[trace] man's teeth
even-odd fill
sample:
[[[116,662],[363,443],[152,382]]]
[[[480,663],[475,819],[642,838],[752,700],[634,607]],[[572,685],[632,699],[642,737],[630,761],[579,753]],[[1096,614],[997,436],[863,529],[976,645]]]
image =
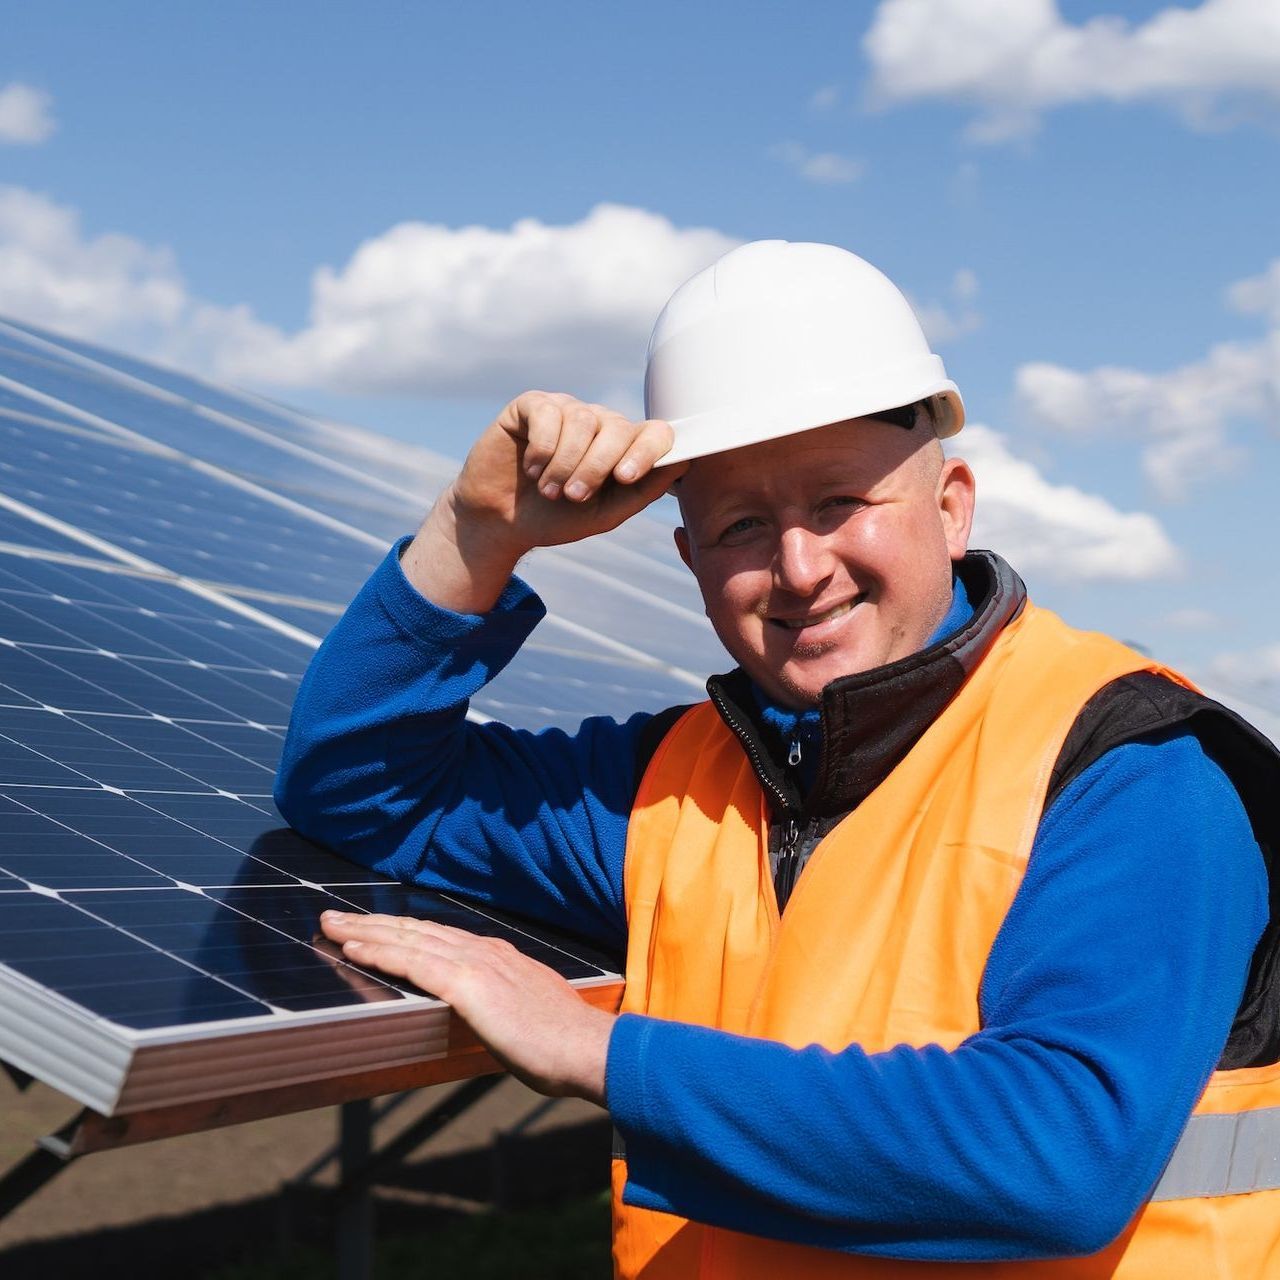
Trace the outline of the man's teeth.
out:
[[[857,602],[856,600],[849,600],[819,615],[802,619],[779,619],[780,624],[792,630],[804,629],[840,616],[849,612]]]

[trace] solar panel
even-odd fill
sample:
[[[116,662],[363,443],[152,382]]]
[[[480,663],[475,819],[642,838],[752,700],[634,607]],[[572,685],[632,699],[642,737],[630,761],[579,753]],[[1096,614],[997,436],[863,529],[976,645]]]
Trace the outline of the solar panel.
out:
[[[318,914],[328,906],[423,916],[506,937],[605,1004],[617,997],[615,962],[586,945],[512,916],[386,880],[305,842],[285,827],[269,796],[290,706],[308,657],[395,536],[411,531],[449,472],[435,455],[315,421],[270,403],[35,330],[0,322],[0,1056],[105,1114],[122,1114],[393,1067],[475,1048],[440,1002],[401,982],[350,964],[318,934]],[[473,714],[534,728],[690,701],[721,657],[685,579],[672,568],[661,523],[640,519],[595,545],[532,556],[527,574],[556,610],[508,669],[474,701]]]

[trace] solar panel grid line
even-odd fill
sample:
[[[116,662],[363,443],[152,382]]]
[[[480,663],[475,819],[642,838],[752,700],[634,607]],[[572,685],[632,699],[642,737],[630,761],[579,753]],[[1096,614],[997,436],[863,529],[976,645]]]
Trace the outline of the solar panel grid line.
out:
[[[201,659],[182,655],[167,644],[147,638],[134,631],[120,620],[108,624],[96,611],[85,608],[81,610],[98,620],[100,630],[104,625],[121,634],[114,647],[89,644],[69,645],[56,638],[40,640],[30,637],[39,634],[76,640],[75,634],[56,622],[48,620],[6,599],[3,603],[5,612],[27,620],[33,629],[30,636],[15,636],[11,630],[3,632],[9,639],[34,648],[80,650],[89,649],[127,659],[138,659],[159,664],[181,665],[227,672],[262,673],[279,676],[289,674],[260,664],[220,660],[217,654]],[[233,649],[206,638],[204,652],[220,648],[226,657],[241,658]],[[175,623],[179,630],[185,630],[190,640],[199,642],[198,632]],[[138,646],[136,650],[123,647],[132,643]],[[7,624],[0,622],[0,629]]]
[[[200,581],[177,573],[117,545],[29,506],[0,491],[0,505],[42,526],[89,547],[103,555],[167,581],[178,587],[290,638],[312,649],[319,647],[321,639]]]
[[[141,663],[104,651],[73,649],[35,651],[38,646],[20,646],[7,641],[5,645],[41,665],[35,669],[28,664],[27,671],[40,677],[42,666],[71,679],[62,681],[50,676],[52,686],[62,685],[80,697],[86,696],[79,686],[87,686],[96,705],[57,706],[56,691],[47,680],[41,691],[43,705],[63,711],[117,710],[116,702],[173,718],[205,719],[216,723],[220,717],[209,714],[208,707],[223,713],[221,718],[239,723],[248,717],[207,694],[214,693],[223,698],[247,688],[243,683],[191,662],[188,666],[184,685],[148,670]],[[112,664],[119,664],[110,672],[126,682],[124,687],[109,687],[98,675]],[[276,705],[283,708],[286,719],[291,699],[275,699]],[[200,673],[211,674],[218,678],[211,688],[209,681],[198,679]],[[200,682],[206,691],[198,692],[190,685]],[[203,713],[192,716],[192,709]]]
[[[101,377],[127,385],[143,394],[184,409],[206,420],[255,439],[285,453],[302,458],[334,474],[406,501],[415,507],[421,505],[422,497],[295,442],[286,440],[250,423],[148,383],[143,380],[33,335],[25,335],[28,341],[57,352],[62,358],[91,369]],[[92,413],[86,418],[130,441],[145,442],[153,449],[225,481],[238,480],[245,485],[255,484],[251,480],[216,464],[194,457],[114,421]],[[42,402],[69,412],[87,413],[55,397],[1,376],[0,384],[39,398]],[[373,536],[336,521],[334,528],[361,537]],[[290,500],[272,491],[261,490],[258,495],[284,503]],[[0,329],[14,329],[0,320]],[[376,539],[376,545],[385,546],[385,539]],[[310,510],[311,516],[323,514]]]
[[[169,586],[182,576],[160,566],[149,569],[67,552],[57,549],[0,541],[0,555],[8,555],[20,559],[49,563],[75,569],[84,569],[96,573],[153,582]],[[305,596],[217,582],[190,577],[188,581],[241,598],[321,614],[332,620],[346,612],[343,606]],[[40,591],[27,593],[44,598]],[[11,590],[0,584],[0,592]]]
[[[90,895],[94,891],[78,891],[75,902],[60,894],[58,900],[84,914],[87,918],[112,927],[121,937],[130,939],[147,950],[142,954],[151,954],[169,964],[174,964],[189,969],[194,974],[228,989],[227,1004],[233,1004],[232,995],[264,1005],[264,1016],[287,1013],[286,1009],[274,1007],[269,1000],[243,986],[238,986],[232,978],[211,972],[184,956],[156,946],[143,937],[99,914],[94,909]],[[156,893],[175,887],[170,885],[153,889],[138,889],[132,891]],[[107,895],[120,894],[120,890],[103,890],[103,903],[110,901]],[[182,886],[184,891],[199,894],[204,890],[191,886]],[[104,975],[103,981],[119,981],[118,971],[114,971],[109,979]],[[388,986],[369,973],[369,980],[377,985]],[[77,989],[84,990],[98,984],[85,982]],[[29,974],[17,973],[20,979],[29,981]],[[281,933],[282,937],[289,938],[288,934]],[[64,995],[57,993],[64,999],[68,998]]]
[[[178,765],[161,759],[136,745],[107,731],[98,724],[86,723],[88,717],[80,718],[40,708],[17,707],[11,710],[18,716],[50,716],[60,724],[71,724],[114,745],[116,758],[125,753],[122,763],[126,768],[134,753],[148,760],[160,771],[173,771],[202,786],[211,786],[194,773],[190,773]],[[21,737],[5,731],[19,726],[18,720],[11,716],[7,719],[0,718],[0,738],[10,742],[20,750],[27,751],[62,769],[69,769],[89,782],[104,787],[117,785],[104,780],[104,771],[86,772],[94,766],[83,755],[77,760],[67,749],[55,756],[33,744],[41,740],[41,735],[29,725]],[[18,778],[10,777],[0,787],[35,786],[54,785],[54,783],[35,782],[25,783]],[[240,792],[214,788],[222,795],[263,794],[267,792]],[[168,725],[179,732],[188,732],[186,725],[169,720]],[[265,770],[264,782],[270,783],[271,774]],[[243,762],[252,765],[257,763],[242,756]],[[137,721],[148,724],[148,718],[140,716]],[[201,740],[197,733],[191,732],[192,739]],[[134,782],[134,790],[145,790]],[[105,777],[120,775],[107,772]]]
[[[140,565],[133,562],[142,558],[95,537],[95,541],[106,555],[117,549],[126,558],[121,567],[133,571],[137,576],[182,589],[190,594],[243,617],[291,640],[296,640],[308,650],[315,650],[322,638],[277,618],[272,614],[249,605],[211,585],[187,578],[145,561]],[[113,571],[117,566],[92,562],[85,558],[76,558],[74,567],[97,571]],[[474,723],[487,723],[493,718],[477,708],[470,708],[467,717]],[[68,536],[75,537],[79,531],[50,516],[58,526],[67,530]],[[195,667],[221,669],[221,664],[195,663],[186,658],[186,663]],[[23,652],[39,647],[35,645],[23,645]],[[260,668],[270,674],[286,674]],[[67,558],[58,556],[57,562],[62,563]],[[127,661],[126,655],[115,655]],[[1,505],[6,495],[0,494]],[[6,638],[0,633],[0,643]]]
[[[281,451],[302,457],[336,474],[395,496],[407,497],[414,502],[420,501],[420,496],[342,461],[275,434],[258,425],[224,412],[191,397],[178,394],[35,333],[19,329],[0,318],[0,331],[19,337],[23,341],[54,353],[63,359],[130,386],[146,395],[187,408],[210,421],[265,443]],[[248,392],[241,392],[242,399],[258,401],[278,416],[294,419],[300,425],[314,430],[315,424],[285,406],[276,405]],[[191,375],[181,375],[190,382],[200,386],[201,380]]]
[[[149,760],[162,769],[174,772],[204,787],[213,787],[215,793],[236,797],[244,795],[268,795],[269,791],[256,792],[243,790],[233,791],[217,787],[171,761],[163,760],[137,745],[136,728],[132,742],[107,731],[115,725],[104,726],[86,722],[90,717],[78,718],[65,713],[38,708],[11,708],[19,716],[53,716],[58,724],[71,724],[114,745],[131,756],[135,754]],[[12,717],[7,724],[0,719],[0,737],[62,768],[72,770],[91,783],[106,787],[114,785],[103,780],[102,772],[87,772],[92,766],[91,762],[69,759],[71,753],[65,750],[59,755],[51,755],[32,743],[39,740],[35,732],[29,730],[19,737],[4,731],[16,725]],[[183,723],[167,720],[166,727],[205,743],[229,755],[237,754],[214,743]],[[268,788],[273,777],[272,772],[246,756],[238,756],[244,763],[262,771],[261,782]],[[21,785],[13,778],[0,783],[0,787]],[[133,785],[133,791],[164,789],[154,787],[146,788]],[[138,721],[150,725],[150,717],[138,716]]]
[[[0,490],[0,508],[6,509],[43,528],[50,530],[124,564],[160,575],[165,572],[161,567],[140,556],[29,505]]]
[[[0,540],[0,554],[22,559],[45,561],[64,566],[133,575],[140,577],[168,581],[174,576],[167,571],[148,571],[75,553]]]
[[[25,342],[57,354],[62,359],[95,372],[100,376],[125,384],[145,395],[188,410],[207,420],[268,444],[283,452],[307,459],[335,473],[377,488],[385,486],[386,491],[396,493],[401,491],[378,478],[369,476],[350,465],[273,434],[265,429],[188,397],[183,396],[33,333],[23,331],[0,319],[0,330],[19,337]]]
[[[83,438],[104,439],[109,438],[106,433],[89,429],[69,422],[46,417],[19,409],[0,405],[0,418],[8,419],[30,425],[62,432]],[[9,380],[10,387],[23,385]],[[24,390],[24,394],[30,393]]]
[[[0,388],[5,388],[69,416],[77,421],[98,429],[108,437],[146,452],[164,456],[173,456],[177,451],[118,423],[0,373]],[[56,430],[72,430],[72,425],[51,421],[39,423],[45,428]],[[98,438],[98,432],[87,432],[81,433]]]
[[[535,553],[535,558],[557,562],[570,568],[576,576],[602,585],[638,600],[647,607],[676,616],[700,626],[704,624],[704,616],[680,604],[631,583],[622,578],[607,573],[581,561],[556,552],[554,548],[546,548]]]
[[[589,640],[644,667],[661,671],[680,684],[705,692],[706,683],[704,679],[685,669],[657,658],[650,654],[569,619],[548,614],[545,620],[556,628],[578,637]]]

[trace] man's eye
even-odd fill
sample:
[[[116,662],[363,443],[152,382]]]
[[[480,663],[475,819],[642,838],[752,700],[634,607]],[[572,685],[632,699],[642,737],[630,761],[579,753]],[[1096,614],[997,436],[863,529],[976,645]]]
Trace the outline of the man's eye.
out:
[[[735,521],[723,529],[720,535],[721,540],[740,536],[748,532],[759,524],[759,520],[755,517],[744,517]]]
[[[823,504],[823,508],[827,510],[834,510],[843,514],[849,510],[859,508],[866,505],[862,499],[849,495],[839,495],[826,500]]]

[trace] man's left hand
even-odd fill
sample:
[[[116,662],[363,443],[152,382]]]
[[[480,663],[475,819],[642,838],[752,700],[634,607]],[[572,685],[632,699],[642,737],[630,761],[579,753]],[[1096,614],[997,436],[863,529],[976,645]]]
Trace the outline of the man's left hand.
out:
[[[402,977],[448,1003],[506,1068],[537,1091],[554,1096],[576,1095],[605,1106],[605,1065],[614,1016],[587,1005],[565,980],[548,967],[528,958],[507,942],[426,921],[375,914],[352,914],[327,911],[320,918],[324,934],[342,945],[344,955],[353,962]]]

